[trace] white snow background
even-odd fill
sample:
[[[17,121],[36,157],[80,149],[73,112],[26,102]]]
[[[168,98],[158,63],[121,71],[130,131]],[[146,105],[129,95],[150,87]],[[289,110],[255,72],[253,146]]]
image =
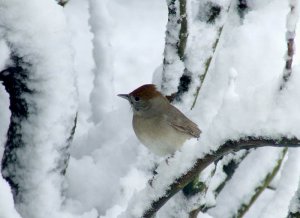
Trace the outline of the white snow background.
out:
[[[138,193],[142,190],[150,194],[149,187],[145,189],[155,163],[162,161],[150,153],[139,143],[133,132],[131,125],[132,114],[129,104],[115,95],[122,93],[127,93],[143,84],[159,80],[153,77],[153,73],[161,64],[163,60],[164,41],[167,19],[166,1],[156,0],[71,0],[64,9],[74,55],[74,69],[76,73],[79,99],[78,123],[71,151],[71,156],[66,176],[67,184],[66,198],[62,210],[61,217],[75,218],[115,218],[122,215],[130,202],[130,211],[137,215],[153,195],[146,198]],[[163,164],[157,170],[164,175],[153,186],[161,186],[161,192],[171,179],[191,166],[191,161],[210,149],[216,149],[221,142],[228,138],[234,139],[246,135],[255,135],[278,136],[283,135],[300,137],[300,77],[299,54],[294,57],[294,69],[286,90],[277,94],[285,63],[286,43],[285,39],[287,16],[289,10],[288,1],[276,0],[256,0],[251,2],[251,9],[241,25],[235,15],[229,16],[217,52],[194,109],[190,111],[187,105],[176,105],[200,126],[203,132],[200,142],[190,141],[170,162],[170,167]],[[206,214],[198,214],[200,218],[211,217],[229,218],[241,198],[247,198],[247,189],[253,186],[256,178],[270,168],[278,155],[275,148],[261,148],[247,157],[240,166],[232,179],[216,200],[217,206]],[[287,214],[289,202],[298,186],[300,171],[299,149],[293,149],[289,152],[278,177],[274,183],[276,191],[268,190],[263,193],[245,217],[250,218],[260,217],[281,218]],[[14,207],[11,193],[7,182],[1,176],[0,181],[0,218],[21,218]],[[4,88],[0,86],[1,123],[0,128],[0,158],[3,152],[6,132],[9,124],[9,100]],[[180,217],[182,205],[176,205],[182,197],[180,193],[165,205],[158,215],[162,218],[174,217],[170,209]],[[4,42],[0,40],[0,70],[4,68],[9,52]],[[196,26],[191,28],[195,40],[199,40]],[[190,41],[187,50],[192,51],[197,45]],[[201,58],[201,52],[195,52],[194,61]],[[288,28],[294,21],[290,17]],[[192,8],[193,13],[197,13],[197,9]],[[207,37],[200,40],[212,40]],[[51,218],[46,213],[44,218]],[[189,68],[195,69],[195,64]]]

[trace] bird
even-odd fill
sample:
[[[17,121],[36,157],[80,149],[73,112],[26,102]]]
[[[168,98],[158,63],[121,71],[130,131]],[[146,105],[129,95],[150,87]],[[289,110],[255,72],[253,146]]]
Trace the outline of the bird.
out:
[[[118,94],[118,96],[127,100],[128,100],[133,110],[133,115],[132,124],[135,134],[141,143],[147,147],[150,151],[159,156],[174,155],[175,152],[180,149],[186,140],[193,138],[199,138],[201,131],[195,123],[188,118],[179,110],[169,102],[167,98],[160,92],[159,92],[154,84],[145,84],[134,90],[128,94]]]

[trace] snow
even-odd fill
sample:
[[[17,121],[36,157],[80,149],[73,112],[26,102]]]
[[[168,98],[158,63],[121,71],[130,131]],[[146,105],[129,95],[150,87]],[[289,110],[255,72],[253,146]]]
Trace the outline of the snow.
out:
[[[289,148],[288,154],[288,158],[284,164],[283,167],[280,178],[276,187],[276,190],[269,202],[262,211],[261,216],[262,218],[285,217],[288,212],[289,204],[292,197],[295,193],[299,182],[299,178],[298,176],[300,172],[299,158],[299,149]]]
[[[75,140],[83,135],[88,131],[89,125],[88,119],[92,116],[91,112],[90,97],[89,97],[93,87],[94,74],[92,70],[95,66],[92,54],[92,39],[93,35],[90,31],[90,27],[88,23],[89,16],[88,5],[88,1],[72,0],[71,4],[66,4],[64,10],[68,24],[69,30],[72,36],[70,42],[72,46],[74,53],[73,55],[74,59],[74,70],[76,73],[77,80],[76,80],[78,91],[79,105],[78,105],[80,113],[79,113],[77,122],[78,124],[76,129]]]
[[[194,78],[190,92],[185,95],[183,102],[175,104],[203,130],[200,140],[190,140],[167,163],[146,150],[137,140],[131,126],[131,112],[128,103],[117,97],[118,93],[127,93],[142,84],[149,83],[161,84],[163,67],[162,67],[167,14],[166,2],[158,0],[112,0],[99,2],[95,0],[71,0],[63,10],[52,1],[30,0],[20,8],[19,0],[0,0],[0,22],[13,27],[5,37],[15,44],[19,52],[39,67],[34,71],[37,78],[43,72],[48,83],[41,81],[36,88],[42,87],[41,92],[51,88],[54,93],[48,93],[36,100],[44,107],[42,120],[32,120],[37,124],[32,131],[42,133],[38,135],[27,133],[35,145],[45,142],[45,147],[38,148],[32,155],[32,163],[39,160],[40,165],[34,166],[35,171],[29,176],[37,180],[28,182],[34,189],[27,205],[14,205],[8,184],[0,177],[0,215],[7,213],[7,218],[11,218],[30,217],[94,218],[139,217],[151,202],[164,194],[170,183],[189,169],[197,159],[214,150],[228,138],[237,139],[246,135],[277,137],[284,135],[300,137],[299,123],[300,73],[298,53],[294,58],[295,67],[286,88],[279,94],[286,50],[285,31],[295,29],[298,12],[289,14],[291,3],[298,7],[297,1],[257,0],[249,2],[251,8],[242,22],[227,0],[212,2],[222,5],[224,10],[214,26],[198,21],[201,1],[193,0],[188,4],[189,34],[185,63],[181,62],[169,47],[167,58],[173,63],[168,72],[169,83],[164,91],[171,94],[176,88],[179,77],[186,66]],[[215,202],[217,206],[209,211],[209,215],[200,213],[197,217],[228,217],[244,199],[249,199],[249,191],[257,185],[276,162],[281,149],[262,148],[250,153],[240,165],[235,174],[218,197],[207,195],[204,200],[212,206]],[[297,187],[300,172],[297,157],[298,149],[290,150],[274,191],[266,191],[248,213],[248,217],[283,217],[287,213],[289,202]],[[61,144],[69,117],[62,114],[72,114],[77,109],[74,101],[78,101],[78,123],[71,151],[71,156],[66,176],[66,199],[60,199],[57,182],[60,178],[47,174],[57,154],[53,150],[53,145]],[[158,212],[158,217],[166,218],[178,215],[183,218],[191,207],[191,203],[199,204],[199,195],[189,201],[179,192]],[[1,115],[0,140],[2,153],[9,121],[8,96],[1,85],[0,95]],[[190,111],[196,87],[200,85],[198,78],[204,71],[206,61],[213,53],[213,45],[219,34],[219,29],[225,22],[219,43],[194,109]],[[207,170],[205,175],[211,190],[225,178],[220,170],[210,181]],[[1,41],[0,46],[0,70],[4,67],[8,52]],[[78,100],[74,95],[73,76],[77,78]],[[157,165],[157,174],[151,186],[147,183]],[[37,174],[38,170],[43,171],[42,175]],[[33,216],[30,211],[37,212]]]
[[[271,173],[278,160],[281,156],[281,149],[267,148],[261,148],[251,152],[243,161],[242,161],[231,180],[227,184],[224,189],[217,198],[216,207],[210,210],[209,214],[216,218],[223,217],[233,217],[235,212],[240,208],[242,204],[246,204],[250,201],[253,194],[256,189],[258,184],[261,186],[267,174]],[[243,186],[238,184],[242,182]]]
[[[1,217],[10,218],[21,218],[21,217],[15,209],[13,199],[12,193],[11,193],[9,184],[0,176],[0,190],[1,194],[0,203],[0,211]]]
[[[6,106],[9,105],[9,97],[5,90],[4,86],[1,83],[0,88],[0,100],[1,98],[0,105],[1,109],[0,118],[1,122],[2,120],[0,127],[0,157],[2,160],[3,149],[4,151],[4,146],[6,139],[6,135],[9,123],[10,112],[8,107]],[[4,69],[6,62],[9,56],[9,51],[4,41],[0,41],[0,70]]]
[[[218,45],[215,49],[215,46],[223,40],[219,37],[226,28],[226,22],[228,18],[228,14],[229,6],[232,11],[234,7],[230,7],[230,1],[226,0],[222,1],[204,1],[192,0],[189,9],[190,13],[188,17],[189,23],[189,36],[186,49],[185,66],[192,75],[193,79],[191,86],[189,90],[185,95],[183,102],[183,104],[190,108],[194,101],[193,95],[195,94],[197,87],[202,86],[202,85],[198,78],[203,76],[210,71],[210,68],[207,68],[208,59],[212,58],[214,51],[218,49]],[[221,7],[220,15],[216,19],[213,25],[206,22],[202,18],[206,16],[207,11],[212,5]]]
[[[198,123],[203,123],[199,126],[209,130],[214,137],[221,137],[237,138],[243,135],[266,135],[266,130],[271,130],[268,134],[276,134],[274,128],[283,128],[282,124],[274,125],[274,122],[278,122],[279,114],[275,114],[276,109],[280,114],[278,106],[282,103],[275,99],[284,63],[283,56],[286,50],[284,37],[285,21],[279,14],[285,15],[286,10],[281,10],[283,7],[279,1],[269,3],[269,7],[260,8],[260,10],[250,11],[245,18],[243,26],[233,21],[229,27],[228,23],[223,39],[222,48],[220,48],[211,70],[207,77],[203,86],[195,108],[192,112],[199,120]],[[230,75],[233,68],[238,74],[234,82],[235,90],[235,94],[239,98],[228,98]],[[271,27],[274,22],[278,28]],[[286,95],[280,99],[285,100]],[[236,116],[228,116],[228,114],[233,114]],[[221,125],[221,123],[226,124],[226,127]],[[288,116],[292,114],[286,114],[282,116]],[[294,117],[290,116],[294,123]],[[284,124],[287,121],[282,118]],[[290,131],[296,131],[292,127]],[[208,127],[204,126],[209,123]]]
[[[113,52],[115,56],[114,62],[115,76],[114,74],[115,92],[116,94],[128,91],[133,90],[142,84],[151,83],[152,75],[157,66],[162,63],[164,46],[165,26],[167,22],[167,11],[166,2],[157,0],[152,1],[148,0],[127,0],[126,2],[122,0],[114,0],[108,2],[108,8],[111,15],[114,19],[111,41]]]
[[[107,4],[108,1],[104,1],[90,0],[89,13],[90,11],[90,18],[89,22],[91,27],[91,30],[94,35],[93,40],[94,49],[93,50],[93,55],[96,65],[94,71],[95,76],[94,81],[94,87],[91,94],[90,99],[92,107],[92,119],[95,123],[99,123],[102,119],[105,114],[111,111],[113,107],[113,92],[114,94],[113,81],[114,70],[113,63],[113,55],[111,43],[110,41],[112,29],[112,18],[108,11]]]

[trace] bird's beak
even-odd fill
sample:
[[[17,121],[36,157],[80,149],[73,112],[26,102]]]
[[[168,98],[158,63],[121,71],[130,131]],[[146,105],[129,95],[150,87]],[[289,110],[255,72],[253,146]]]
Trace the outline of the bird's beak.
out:
[[[116,95],[127,100],[129,100],[129,95],[127,94],[120,94]]]

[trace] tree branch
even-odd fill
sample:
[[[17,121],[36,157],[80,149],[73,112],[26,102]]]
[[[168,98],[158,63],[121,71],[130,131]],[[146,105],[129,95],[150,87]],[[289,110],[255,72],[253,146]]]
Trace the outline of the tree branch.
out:
[[[254,189],[250,190],[251,196],[251,197],[248,201],[244,201],[240,202],[240,206],[239,208],[235,213],[234,217],[241,218],[248,212],[251,207],[263,192],[268,186],[277,174],[278,173],[284,158],[287,152],[288,148],[286,146],[281,152],[280,150],[281,154],[277,160],[275,165],[274,166],[271,170],[272,171],[268,171],[264,179],[260,181]]]
[[[168,186],[166,193],[152,201],[149,208],[144,211],[142,217],[145,218],[151,218],[169,199],[184,187],[198,175],[203,170],[210,164],[224,155],[230,152],[245,149],[255,148],[268,146],[275,147],[300,147],[300,140],[296,138],[291,138],[283,137],[280,139],[270,139],[263,137],[248,137],[238,140],[228,140],[223,144],[215,151],[211,153],[206,154],[203,158],[198,159],[191,169],[185,173]]]
[[[294,41],[296,33],[295,32],[297,21],[297,16],[298,18],[297,12],[298,14],[297,7],[296,9],[297,4],[293,5],[295,4],[290,3],[290,11],[287,16],[287,20],[286,29],[287,27],[286,35],[287,47],[287,51],[285,67],[282,80],[282,85],[281,83],[280,90],[281,90],[284,88],[292,73],[292,66],[294,53],[294,49],[295,43]]]
[[[195,105],[199,95],[199,93],[201,89],[207,74],[211,66],[211,63],[215,54],[217,48],[222,34],[225,23],[225,22],[218,26],[219,25],[216,26],[217,30],[217,34],[214,42],[211,49],[211,55],[206,58],[205,62],[205,66],[203,70],[199,75],[200,85],[196,88],[194,96],[195,96],[194,100],[192,104],[191,109],[193,109]],[[218,17],[222,14],[221,11],[226,11],[226,13],[229,13],[230,7],[231,7],[229,3],[228,8],[223,8],[217,5],[211,3],[210,5],[209,3],[210,10],[209,10],[211,15],[207,17],[209,17],[209,19],[205,22],[209,23],[214,24],[217,17]]]
[[[63,7],[70,1],[68,0],[57,0],[58,4],[62,6]]]
[[[181,60],[184,60],[185,51],[188,35],[188,30],[187,15],[186,4],[186,0],[179,0],[180,16],[180,20],[178,21],[181,25],[180,26],[179,37],[178,46],[177,44],[178,50],[178,55]]]

